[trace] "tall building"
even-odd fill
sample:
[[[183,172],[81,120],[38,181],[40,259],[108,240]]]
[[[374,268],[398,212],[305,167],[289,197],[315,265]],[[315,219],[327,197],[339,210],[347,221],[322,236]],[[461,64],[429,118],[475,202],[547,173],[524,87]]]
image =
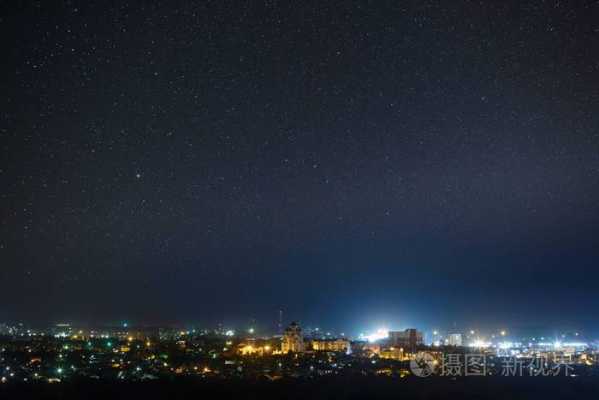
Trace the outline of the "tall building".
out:
[[[450,346],[460,347],[463,346],[463,339],[462,334],[457,333],[453,333],[448,335],[446,343]]]
[[[281,346],[282,353],[297,352],[304,352],[304,345],[302,333],[301,329],[296,322],[292,322],[285,330],[282,340],[282,348]]]
[[[389,331],[389,342],[391,346],[398,347],[402,347],[408,349],[412,349],[418,346],[423,345],[423,333],[415,329],[407,329],[404,331]]]

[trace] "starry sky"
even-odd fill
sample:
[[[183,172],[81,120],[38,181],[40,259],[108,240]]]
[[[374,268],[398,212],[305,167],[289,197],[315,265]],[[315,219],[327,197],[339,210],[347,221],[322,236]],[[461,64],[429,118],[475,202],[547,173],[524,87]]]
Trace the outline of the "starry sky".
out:
[[[98,2],[90,1],[4,2],[0,7],[2,58],[0,65],[0,280],[2,299],[0,318],[50,323],[62,320],[104,322],[126,319],[140,323],[188,322],[242,324],[254,317],[265,330],[272,328],[282,307],[286,319],[350,330],[384,323],[392,327],[436,327],[559,326],[598,331],[599,281],[599,2],[591,1],[319,1]]]

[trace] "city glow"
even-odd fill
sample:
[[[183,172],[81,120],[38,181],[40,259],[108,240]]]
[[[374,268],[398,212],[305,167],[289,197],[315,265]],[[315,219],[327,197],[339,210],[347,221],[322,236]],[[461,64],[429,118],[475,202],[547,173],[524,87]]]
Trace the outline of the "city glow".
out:
[[[380,328],[376,332],[365,335],[364,336],[368,341],[369,342],[375,342],[379,340],[385,339],[389,337],[388,329],[384,328]]]
[[[561,348],[562,347],[562,343],[560,341],[556,341],[553,343],[553,347],[557,349]]]

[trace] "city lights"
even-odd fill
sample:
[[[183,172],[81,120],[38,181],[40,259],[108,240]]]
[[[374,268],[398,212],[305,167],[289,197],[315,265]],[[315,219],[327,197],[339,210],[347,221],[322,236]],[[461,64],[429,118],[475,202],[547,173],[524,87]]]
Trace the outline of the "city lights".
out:
[[[389,334],[389,330],[385,328],[381,328],[376,331],[372,333],[368,334],[364,336],[369,342],[375,342],[379,340],[387,338]]]
[[[439,355],[449,351],[466,354],[480,354],[490,358],[497,358],[495,365],[500,366],[507,356],[525,360],[534,357],[543,357],[550,360],[560,357],[572,360],[578,368],[597,368],[597,346],[580,340],[567,340],[583,336],[558,334],[555,341],[537,340],[535,336],[518,340],[516,334],[510,334],[510,339],[500,330],[495,340],[492,331],[475,338],[468,337],[469,330],[463,330],[453,327],[449,330],[433,329],[433,343],[425,344],[423,332],[415,328],[396,330],[385,327],[354,337],[329,330],[303,330],[298,323],[292,322],[283,330],[283,335],[267,334],[256,337],[251,327],[239,330],[237,334],[231,329],[179,329],[137,330],[131,327],[125,331],[120,328],[96,332],[93,340],[88,332],[62,337],[47,335],[40,339],[27,338],[13,343],[20,343],[19,351],[26,356],[22,365],[8,363],[0,357],[0,376],[9,382],[16,380],[23,382],[33,381],[50,383],[67,382],[83,377],[137,381],[161,379],[176,376],[186,376],[207,379],[212,377],[237,379],[241,376],[259,376],[267,369],[271,380],[286,377],[310,377],[334,374],[354,373],[403,377],[410,376],[408,365],[422,352],[436,355],[430,364],[437,367],[443,363]],[[19,331],[11,327],[10,335],[21,338]],[[7,345],[1,342],[0,350],[4,353]]]
[[[483,341],[479,339],[474,341],[470,344],[470,347],[479,348],[488,348],[492,346],[492,343]]]

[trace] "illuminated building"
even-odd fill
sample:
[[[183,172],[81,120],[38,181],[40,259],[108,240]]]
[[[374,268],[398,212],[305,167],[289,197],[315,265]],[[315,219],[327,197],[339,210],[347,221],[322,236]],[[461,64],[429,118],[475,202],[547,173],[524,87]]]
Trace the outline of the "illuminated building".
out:
[[[268,341],[254,339],[250,338],[243,342],[238,345],[238,352],[240,355],[247,356],[251,355],[262,356],[273,353],[273,348]]]
[[[323,351],[342,352],[346,352],[350,349],[350,344],[349,340],[345,339],[331,339],[327,340],[325,339],[323,340],[312,340],[311,345],[312,343],[312,349],[316,351]]]
[[[367,357],[371,357],[380,353],[381,348],[380,344],[376,343],[367,342],[365,343],[355,343],[356,347],[357,350],[365,356]]]
[[[56,324],[52,333],[56,336],[59,337],[70,337],[73,333],[73,329],[70,324],[66,323],[60,323]]]
[[[304,352],[304,345],[301,328],[299,326],[296,322],[292,322],[285,330],[282,340],[282,348],[281,346],[282,353],[297,352]]]
[[[245,356],[250,355],[255,355],[255,354],[259,355],[263,355],[263,349],[261,348],[256,347],[251,344],[243,344],[239,346],[239,352],[240,354]]]
[[[388,347],[390,348],[381,349],[379,353],[379,357],[385,359],[389,359],[402,361],[405,357],[403,348],[395,347]]]
[[[407,329],[404,331],[391,331],[388,333],[389,337],[389,344],[394,347],[415,348],[415,347],[423,345],[423,333],[415,329]]]
[[[453,334],[449,334],[446,341],[447,345],[452,346],[459,347],[463,346],[463,341],[462,334],[455,333]]]

